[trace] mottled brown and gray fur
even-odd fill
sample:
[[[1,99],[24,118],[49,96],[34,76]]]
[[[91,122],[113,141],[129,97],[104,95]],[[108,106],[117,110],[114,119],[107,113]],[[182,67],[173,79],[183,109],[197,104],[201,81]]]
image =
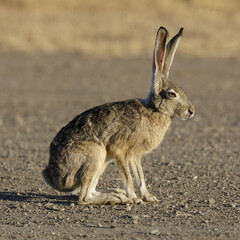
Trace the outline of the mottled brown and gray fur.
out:
[[[161,143],[167,130],[175,116],[179,116],[184,119],[193,117],[195,109],[181,88],[174,84],[168,80],[169,72],[176,49],[182,34],[183,29],[167,44],[168,33],[166,29],[162,27],[157,32],[153,57],[153,68],[152,83],[150,91],[146,99],[135,99],[101,105],[85,112],[74,118],[71,122],[61,129],[52,142],[50,148],[50,155],[49,164],[43,172],[43,175],[48,184],[60,191],[79,193],[79,204],[114,204],[137,203],[144,201],[149,202],[154,202],[158,199],[151,195],[146,188],[143,171],[141,165],[141,156],[151,151]],[[100,176],[103,172],[111,159],[115,159],[117,166],[126,186],[126,190],[117,189],[103,193],[95,191]],[[140,194],[140,199],[136,194],[134,190],[130,167],[136,179]]]

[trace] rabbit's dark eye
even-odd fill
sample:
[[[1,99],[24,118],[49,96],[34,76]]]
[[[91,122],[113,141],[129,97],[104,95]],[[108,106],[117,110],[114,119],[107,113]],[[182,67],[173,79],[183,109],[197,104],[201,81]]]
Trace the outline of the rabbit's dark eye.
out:
[[[173,92],[168,92],[168,96],[171,98],[175,98],[176,96],[177,95]]]

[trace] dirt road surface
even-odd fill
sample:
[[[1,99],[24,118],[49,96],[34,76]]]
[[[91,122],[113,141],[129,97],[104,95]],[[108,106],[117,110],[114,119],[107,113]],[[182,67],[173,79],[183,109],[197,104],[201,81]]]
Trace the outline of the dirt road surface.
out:
[[[66,124],[76,115],[89,108],[102,103],[138,97],[145,97],[150,87],[151,59],[138,58],[118,59],[114,58],[104,59],[91,58],[76,54],[39,54],[10,53],[2,51],[0,55],[0,205],[0,239],[206,239],[240,239],[240,150],[240,103],[239,61],[232,59],[201,59],[176,57],[170,77],[184,89],[196,108],[196,115],[193,120],[185,121],[175,119],[166,135],[164,142],[158,149],[143,157],[143,166],[149,191],[161,201],[156,204],[109,206],[77,206],[77,197],[54,191],[44,182],[41,173],[48,161],[49,144],[60,128]],[[114,163],[109,165],[98,186],[98,190],[123,186],[120,176]]]

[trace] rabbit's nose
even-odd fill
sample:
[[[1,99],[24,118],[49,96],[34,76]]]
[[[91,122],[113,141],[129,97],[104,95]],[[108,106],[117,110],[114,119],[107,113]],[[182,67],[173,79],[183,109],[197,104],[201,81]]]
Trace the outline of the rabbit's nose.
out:
[[[193,110],[189,109],[188,108],[188,113],[191,119],[193,117],[194,115],[194,114]]]

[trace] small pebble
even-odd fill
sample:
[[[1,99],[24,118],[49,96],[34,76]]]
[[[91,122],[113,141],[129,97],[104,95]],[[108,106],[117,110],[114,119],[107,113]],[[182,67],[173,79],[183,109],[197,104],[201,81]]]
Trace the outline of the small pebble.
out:
[[[209,199],[209,206],[211,206],[215,205],[215,200],[213,199]]]
[[[134,215],[131,217],[135,220],[138,220],[139,218],[139,216],[135,215]]]
[[[174,161],[173,160],[169,162],[166,164],[169,166],[174,166]]]
[[[156,229],[151,231],[151,235],[160,235],[160,234],[159,230]]]
[[[55,210],[59,210],[57,206],[52,206],[52,209]]]
[[[54,204],[49,202],[45,204],[45,207],[49,207],[53,205]]]
[[[231,206],[234,208],[236,208],[237,204],[236,203],[232,203]]]
[[[131,206],[127,206],[126,210],[129,211],[133,210],[132,209],[132,207]]]

